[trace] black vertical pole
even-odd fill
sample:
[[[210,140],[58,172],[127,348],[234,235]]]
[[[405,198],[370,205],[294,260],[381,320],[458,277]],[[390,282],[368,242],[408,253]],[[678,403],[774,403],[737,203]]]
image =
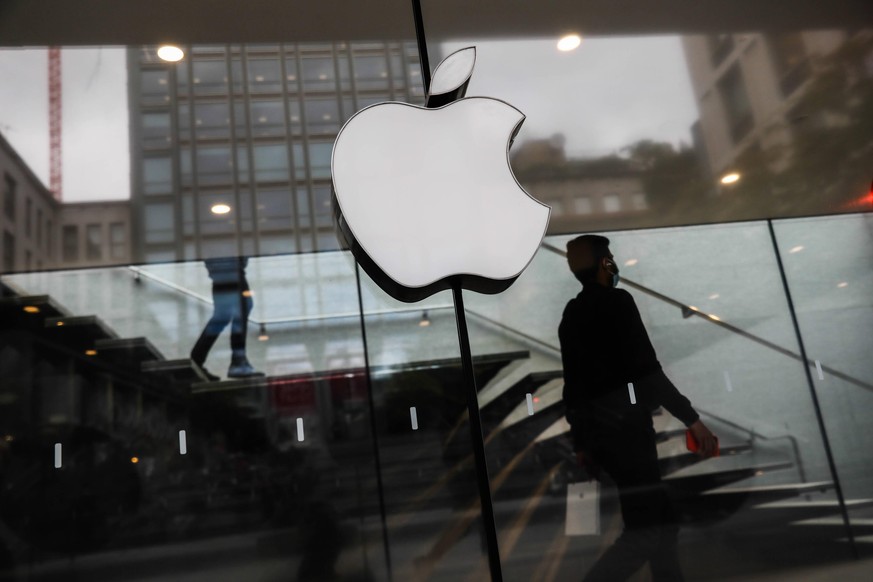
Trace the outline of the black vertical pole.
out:
[[[382,525],[382,539],[387,572],[387,578],[389,582],[393,581],[392,565],[386,515],[386,509],[382,476],[382,470],[378,438],[375,407],[368,346],[359,263],[355,261],[355,270],[360,322],[363,346],[367,389],[367,398],[368,402],[377,485],[380,514]]]
[[[818,425],[822,439],[830,472],[834,481],[834,486],[852,554],[855,559],[860,559],[855,541],[840,480],[820,406],[804,344],[787,278],[778,245],[772,220],[767,219],[768,227],[781,278],[798,344]]]
[[[420,0],[412,0],[413,17],[414,21],[418,48],[424,89],[425,95],[429,94],[429,90],[431,78],[428,53],[421,5]]]
[[[471,349],[465,315],[460,278],[456,277],[452,279],[452,288],[462,364],[462,376],[466,391],[471,441],[474,455],[477,480],[481,505],[481,514],[488,551],[489,565],[492,582],[502,582],[502,574],[496,528],[494,517],[481,421],[478,403],[478,394],[472,361]]]

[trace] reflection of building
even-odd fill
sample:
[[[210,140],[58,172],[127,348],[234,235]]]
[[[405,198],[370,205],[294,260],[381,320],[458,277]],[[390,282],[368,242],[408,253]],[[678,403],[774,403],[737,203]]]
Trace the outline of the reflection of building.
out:
[[[547,140],[531,140],[518,145],[512,151],[512,169],[519,181],[531,195],[551,207],[549,233],[572,232],[594,228],[601,229],[616,222],[626,223],[649,208],[643,182],[642,172],[627,160],[616,156],[592,159],[567,160],[564,152],[562,137],[556,136]]]
[[[831,53],[845,42],[850,34],[839,31],[796,31],[776,34],[752,33],[683,36],[683,41],[690,74],[700,112],[700,136],[711,170],[718,176],[732,170],[737,158],[747,152],[752,154],[771,153],[791,144],[795,130],[792,126],[810,115],[795,109],[814,75],[817,58]],[[781,170],[787,160],[781,155],[771,155],[772,170]]]
[[[58,202],[6,140],[0,134],[0,173],[2,177],[2,209],[0,215],[2,230],[0,273],[58,268],[122,264],[130,262],[130,205],[128,200],[79,203]]]
[[[67,203],[60,204],[60,243],[61,249],[60,258],[62,267],[93,266],[130,263],[130,202],[126,200],[91,202]]]
[[[2,258],[0,273],[53,267],[57,256],[54,248],[56,221],[59,204],[4,137],[0,134],[0,192],[2,196],[0,212],[0,230],[2,234],[0,241],[0,254]]]
[[[129,51],[132,171],[132,197],[136,222],[134,258],[147,261],[183,259],[235,254],[253,255],[338,248],[330,206],[330,160],[333,142],[343,122],[361,108],[384,100],[419,101],[423,98],[416,45],[396,42],[315,44],[199,46],[188,50],[185,59],[176,65],[158,60],[153,49]],[[225,215],[211,212],[218,203],[231,209]]]

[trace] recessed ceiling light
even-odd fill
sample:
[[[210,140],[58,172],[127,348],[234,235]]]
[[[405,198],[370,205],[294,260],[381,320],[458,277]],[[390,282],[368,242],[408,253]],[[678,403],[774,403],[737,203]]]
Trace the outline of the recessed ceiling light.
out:
[[[228,205],[223,203],[219,203],[212,206],[210,211],[214,214],[221,215],[229,213],[231,211],[231,207]]]
[[[720,180],[721,183],[727,185],[735,183],[740,180],[740,174],[735,172],[731,172],[723,176]]]
[[[28,305],[28,306],[23,307],[23,310],[28,313],[39,313],[40,309],[36,306],[32,306]]]
[[[720,294],[716,293],[714,293],[709,296],[710,301],[711,300],[714,300],[719,298],[720,296]]]
[[[846,282],[841,282],[837,285],[839,289],[840,288],[844,288],[848,286],[848,283]]]
[[[803,250],[804,250],[805,247],[801,245],[797,245],[789,250],[789,253],[794,254]]]
[[[90,349],[85,351],[85,355],[89,356],[93,356],[97,355],[97,351],[93,349]]]
[[[626,267],[627,266],[633,266],[637,264],[639,260],[635,259],[629,259],[624,263]]]
[[[561,37],[558,42],[557,45],[558,50],[564,52],[572,51],[580,46],[582,40],[580,36],[575,34],[572,34]]]
[[[172,45],[161,45],[157,51],[157,56],[161,59],[168,62],[177,62],[183,59],[184,55],[184,51],[179,47]]]

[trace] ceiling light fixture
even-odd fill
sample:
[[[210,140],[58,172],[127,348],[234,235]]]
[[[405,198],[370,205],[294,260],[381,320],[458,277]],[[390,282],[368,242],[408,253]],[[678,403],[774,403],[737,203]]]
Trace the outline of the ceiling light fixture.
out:
[[[418,322],[419,327],[427,327],[431,325],[431,322],[428,316],[428,313],[425,309],[422,314],[421,320]]]
[[[732,172],[723,176],[720,180],[721,184],[727,185],[732,184],[738,182],[740,178],[740,174],[736,172]]]
[[[220,215],[226,214],[230,212],[232,208],[228,205],[223,203],[219,203],[211,206],[211,211],[213,214]]]
[[[259,341],[267,341],[269,340],[269,336],[267,332],[265,324],[261,323],[263,324],[260,324],[260,328],[258,338]]]
[[[184,58],[184,51],[177,46],[171,45],[161,45],[157,51],[157,56],[162,60],[168,62],[178,62]]]
[[[574,50],[580,46],[582,40],[580,36],[576,34],[570,34],[564,36],[560,38],[557,44],[558,51],[567,52]]]
[[[805,247],[801,245],[797,245],[789,250],[789,253],[794,254],[803,250],[804,250]]]
[[[635,259],[629,259],[624,263],[626,267],[627,266],[633,266],[637,264],[639,260]]]
[[[27,313],[31,313],[31,314],[40,312],[40,310],[37,306],[33,306],[29,305],[22,308]]]
[[[836,286],[839,288],[844,288],[848,286],[848,283],[846,282],[841,282]]]

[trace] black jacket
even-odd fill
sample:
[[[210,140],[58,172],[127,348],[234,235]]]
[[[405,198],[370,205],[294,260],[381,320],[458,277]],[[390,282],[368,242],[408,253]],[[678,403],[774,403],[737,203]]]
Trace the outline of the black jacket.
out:
[[[565,307],[559,330],[564,376],[563,399],[572,425],[574,413],[584,412],[593,401],[618,391],[627,394],[627,383],[633,383],[636,395],[641,404],[652,409],[663,406],[688,426],[699,418],[688,401],[664,375],[633,298],[627,291],[590,283]]]

